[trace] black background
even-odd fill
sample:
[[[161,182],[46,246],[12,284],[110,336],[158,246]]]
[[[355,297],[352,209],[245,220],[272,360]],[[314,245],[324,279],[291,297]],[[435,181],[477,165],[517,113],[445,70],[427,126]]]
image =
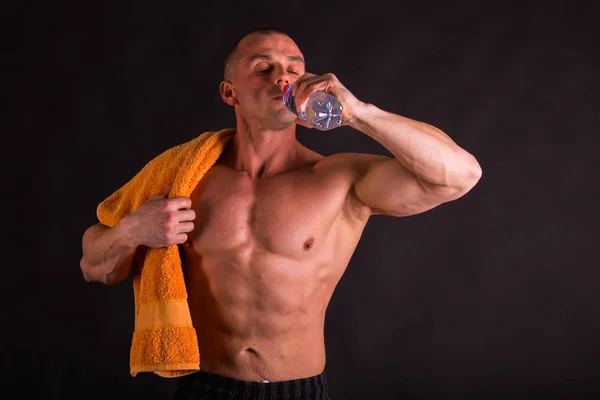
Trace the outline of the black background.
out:
[[[393,112],[438,126],[480,161],[484,175],[476,187],[463,198],[409,218],[373,217],[331,301],[326,320],[327,371],[332,399],[551,398],[590,398],[600,395],[600,276],[597,250],[598,198],[598,7],[584,2],[393,2],[372,0],[361,2],[162,2],[151,1],[14,3],[4,13],[17,29],[6,36],[8,80],[16,95],[6,103],[5,114],[17,122],[17,135],[5,135],[5,198],[15,203],[5,206],[6,234],[14,243],[5,246],[2,391],[14,398],[59,398],[72,394],[80,398],[167,399],[175,381],[150,374],[129,375],[129,347],[133,330],[133,294],[130,280],[111,287],[84,282],[79,269],[82,232],[96,221],[96,205],[124,183],[154,156],[203,132],[235,126],[233,110],[221,101],[218,90],[225,51],[249,29],[270,25],[287,31],[303,50],[309,73],[333,72],[359,99]],[[352,150],[389,155],[386,149],[365,135],[345,127],[325,133],[299,127],[298,140],[323,155]]]

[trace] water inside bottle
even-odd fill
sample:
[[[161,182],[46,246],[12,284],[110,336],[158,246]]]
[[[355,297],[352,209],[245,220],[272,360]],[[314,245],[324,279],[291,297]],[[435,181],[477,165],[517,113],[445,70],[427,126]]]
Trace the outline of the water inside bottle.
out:
[[[307,120],[316,128],[320,130],[329,130],[341,126],[342,122],[342,105],[335,97],[323,92],[317,92],[310,97],[305,111]]]
[[[317,92],[310,96],[306,106],[305,113],[300,113],[296,108],[295,100],[292,94],[292,85],[288,85],[284,90],[283,101],[286,107],[301,119],[306,120],[315,128],[324,131],[332,129],[341,126],[342,122],[342,106],[338,99],[331,95],[325,92]]]

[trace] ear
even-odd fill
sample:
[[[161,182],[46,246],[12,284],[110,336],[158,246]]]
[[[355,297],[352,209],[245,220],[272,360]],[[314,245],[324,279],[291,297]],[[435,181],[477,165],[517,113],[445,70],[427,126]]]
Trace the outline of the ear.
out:
[[[220,84],[220,93],[222,98],[224,102],[231,106],[233,106],[238,103],[237,97],[234,95],[233,90],[233,86],[231,82],[229,81],[222,81]]]

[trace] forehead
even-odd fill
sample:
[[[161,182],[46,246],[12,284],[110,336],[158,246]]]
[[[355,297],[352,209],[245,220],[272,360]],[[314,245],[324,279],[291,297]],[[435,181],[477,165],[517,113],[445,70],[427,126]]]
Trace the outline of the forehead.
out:
[[[286,35],[275,33],[269,34],[252,34],[243,39],[239,44],[238,49],[240,58],[246,60],[253,56],[259,54],[276,55],[280,54],[284,56],[298,56],[302,57],[302,53],[294,41]]]

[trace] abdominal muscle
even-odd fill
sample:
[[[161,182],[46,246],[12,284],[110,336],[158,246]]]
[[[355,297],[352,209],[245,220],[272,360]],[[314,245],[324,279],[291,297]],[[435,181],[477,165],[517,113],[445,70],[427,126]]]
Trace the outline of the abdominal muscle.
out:
[[[219,166],[211,168],[191,195],[192,207],[196,213],[195,227],[181,251],[191,316],[198,338],[201,370],[246,381],[279,381],[305,378],[320,374],[325,368],[324,322],[326,309],[335,287],[343,274],[361,235],[366,219],[355,219],[347,206],[349,179],[331,168],[307,168],[254,182],[243,173]]]
[[[205,254],[201,257],[195,254],[186,255],[185,266],[190,309],[199,344],[201,370],[248,381],[277,381],[303,378],[321,374],[325,365],[324,324],[325,311],[335,284],[332,280],[331,267],[304,260],[290,260],[249,245],[225,254]]]

